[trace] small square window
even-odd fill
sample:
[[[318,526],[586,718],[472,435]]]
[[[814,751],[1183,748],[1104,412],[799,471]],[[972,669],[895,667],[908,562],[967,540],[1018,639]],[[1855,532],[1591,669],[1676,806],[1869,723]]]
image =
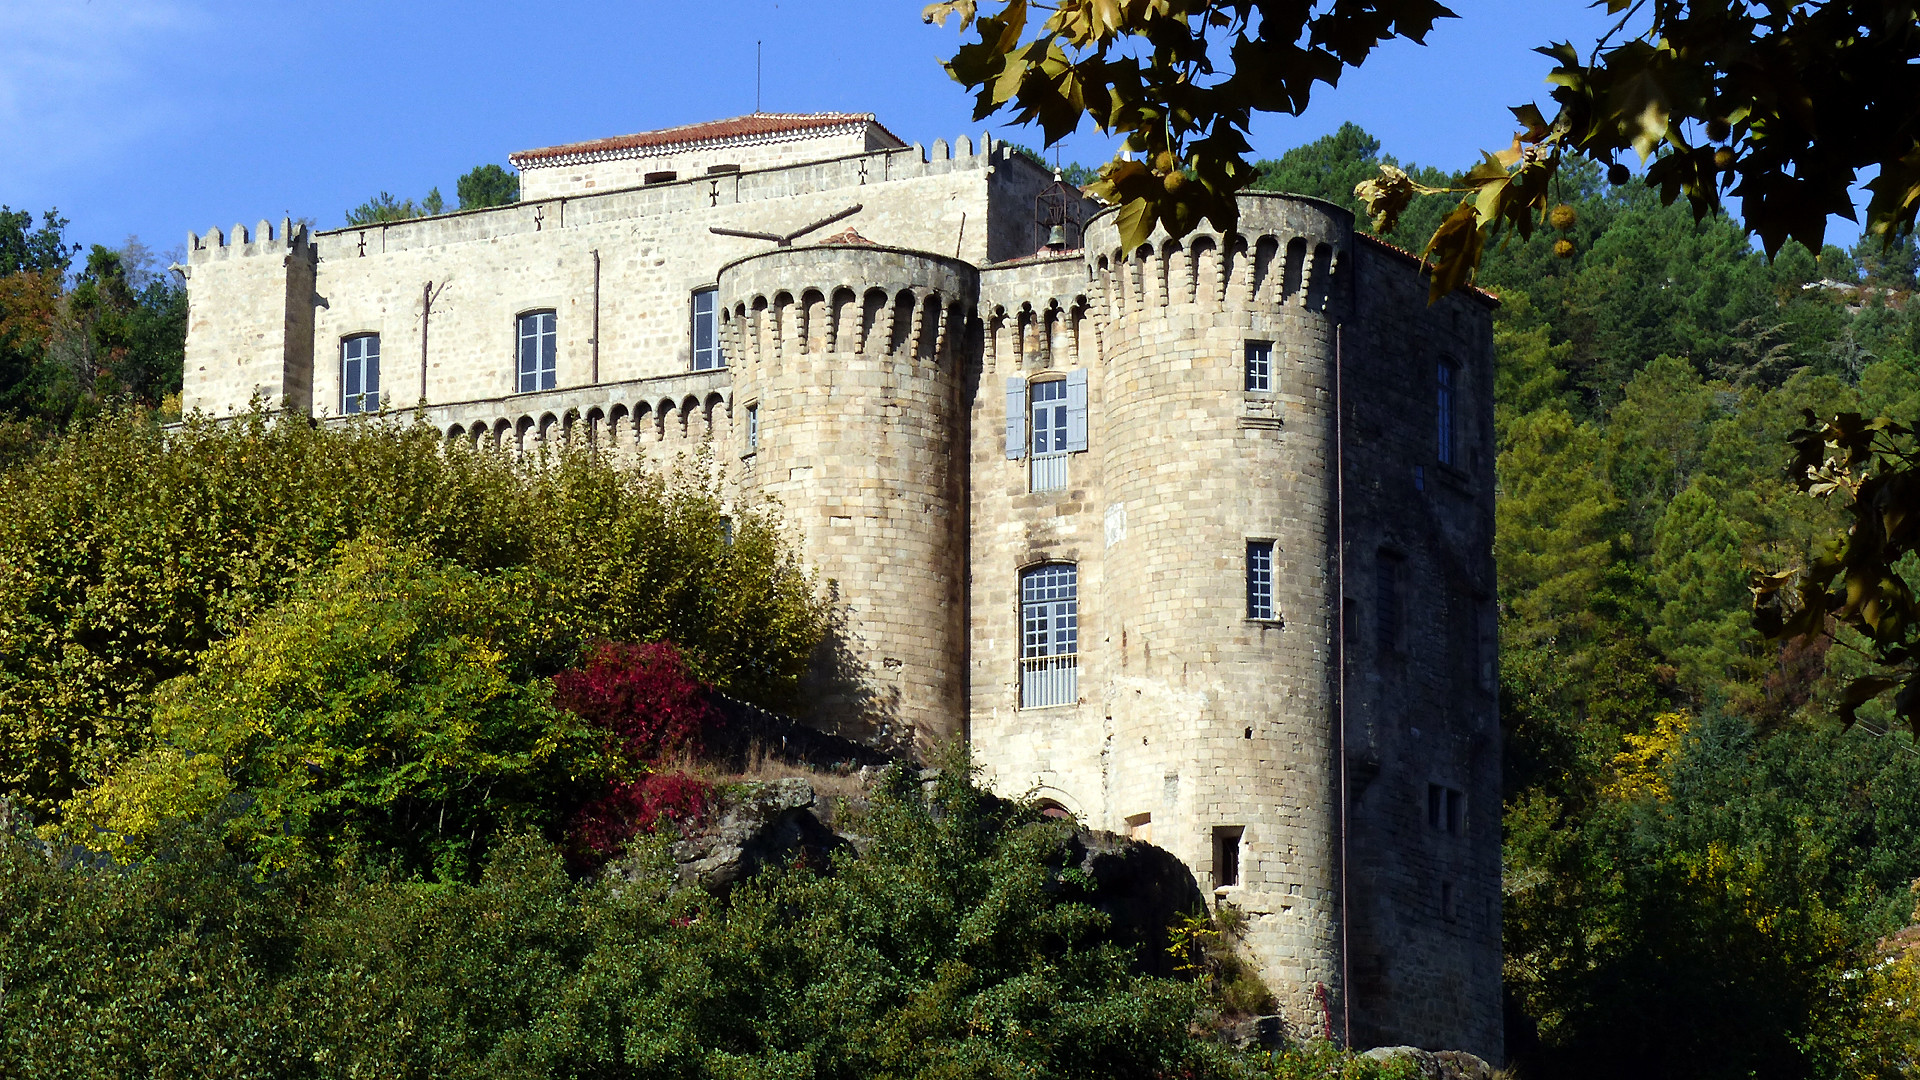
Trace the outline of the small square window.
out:
[[[1150,844],[1152,838],[1151,813],[1141,813],[1125,817],[1129,838]]]
[[[1244,826],[1216,826],[1213,830],[1214,864],[1213,883],[1216,888],[1234,887],[1242,884],[1241,862]]]
[[[1264,341],[1250,341],[1245,343],[1245,390],[1251,392],[1269,392],[1272,388],[1272,343]]]
[[[1252,540],[1247,542],[1246,571],[1247,619],[1269,621],[1276,618],[1274,603],[1274,542],[1269,540]]]

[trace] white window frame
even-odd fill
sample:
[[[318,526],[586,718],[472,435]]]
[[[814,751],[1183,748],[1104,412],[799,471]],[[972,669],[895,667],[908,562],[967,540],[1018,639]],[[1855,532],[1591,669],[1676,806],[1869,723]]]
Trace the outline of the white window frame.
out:
[[[1273,388],[1272,353],[1273,342],[1267,341],[1250,340],[1245,342],[1244,355],[1244,392],[1271,392]]]
[[[1269,539],[1249,539],[1246,544],[1246,616],[1249,620],[1267,622],[1278,620],[1274,596],[1275,584],[1274,561],[1276,542]]]
[[[720,338],[716,287],[696,290],[692,293],[690,339],[693,371],[725,369],[726,362]]]
[[[557,312],[553,309],[541,309],[522,313],[516,317],[516,393],[528,393],[554,389],[557,385]]]
[[[1030,383],[1028,389],[1028,422],[1030,491],[1037,492],[1065,490],[1069,483],[1068,462],[1072,451],[1068,450],[1069,424],[1069,392],[1066,378],[1047,378]]]
[[[1077,564],[1049,563],[1028,568],[1020,574],[1021,653],[1020,658],[1020,708],[1027,709],[1078,704],[1077,669],[1079,629]]]
[[[344,337],[341,342],[341,414],[346,415],[378,412],[380,408],[379,333],[364,333]]]

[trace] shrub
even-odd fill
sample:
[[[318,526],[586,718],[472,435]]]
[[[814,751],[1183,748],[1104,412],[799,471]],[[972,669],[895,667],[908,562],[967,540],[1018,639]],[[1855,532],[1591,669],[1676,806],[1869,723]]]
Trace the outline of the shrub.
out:
[[[504,455],[447,447],[434,429],[375,421],[317,426],[258,413],[221,425],[197,420],[165,434],[140,414],[120,413],[74,427],[56,446],[0,473],[0,791],[44,818],[76,790],[148,746],[155,687],[196,669],[209,646],[234,636],[294,591],[303,575],[330,566],[343,544],[363,536],[383,538],[479,573],[516,569],[539,573],[545,583],[539,624],[552,640],[536,674],[549,676],[576,661],[585,642],[608,638],[675,641],[696,677],[757,704],[778,707],[790,701],[825,626],[808,577],[797,571],[771,517],[735,508],[728,544],[722,507],[702,465],[674,474],[623,471],[584,451],[557,451],[518,464]]]
[[[444,878],[466,878],[496,833],[532,829],[555,837],[570,812],[619,766],[587,721],[552,705],[546,681],[537,676],[564,639],[544,601],[552,588],[536,571],[508,570],[482,574],[434,559],[415,548],[355,540],[333,563],[233,638],[208,650],[194,673],[166,683],[156,695],[155,744],[68,805],[68,829],[83,842],[127,859],[151,857],[184,822],[213,821],[229,841],[264,868],[278,870],[355,851]]]

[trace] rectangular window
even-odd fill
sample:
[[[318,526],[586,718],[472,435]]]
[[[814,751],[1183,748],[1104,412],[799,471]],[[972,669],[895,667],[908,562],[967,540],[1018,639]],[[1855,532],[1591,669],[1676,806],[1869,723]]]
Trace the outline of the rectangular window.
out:
[[[716,289],[701,289],[692,294],[692,353],[694,370],[707,370],[725,367],[724,355],[719,343],[719,333]]]
[[[1246,574],[1247,618],[1257,620],[1271,620],[1275,619],[1273,588],[1273,566],[1274,542],[1263,540],[1247,542]]]
[[[1401,621],[1399,586],[1399,558],[1387,552],[1381,552],[1376,555],[1375,582],[1376,645],[1379,654],[1385,655],[1398,651]]]
[[[1272,390],[1272,376],[1271,365],[1272,343],[1263,341],[1248,341],[1245,346],[1245,390],[1251,392],[1267,392]]]
[[[1031,491],[1064,490],[1068,484],[1068,384],[1066,380],[1055,379],[1032,384],[1030,388]]]
[[[1455,369],[1450,361],[1442,360],[1437,367],[1437,447],[1437,461],[1450,466],[1456,464],[1454,412],[1455,408],[1454,393]]]
[[[1465,792],[1440,784],[1429,783],[1427,813],[1429,825],[1432,829],[1452,835],[1459,835],[1464,831]]]
[[[746,412],[746,425],[747,449],[750,454],[757,451],[759,432],[758,403],[748,405]]]
[[[525,393],[555,388],[557,379],[557,343],[556,314],[552,310],[522,314],[518,320],[518,392]]]
[[[1077,649],[1078,627],[1077,596],[1077,568],[1071,564],[1050,564],[1027,571],[1021,577],[1022,633],[1021,668],[1021,707],[1027,708],[1077,704]]]
[[[1221,888],[1241,885],[1241,849],[1244,830],[1243,826],[1216,826],[1213,831],[1214,849],[1214,887]]]
[[[380,405],[379,338],[377,334],[368,334],[345,339],[342,343],[341,382],[342,389],[341,414],[378,412]]]

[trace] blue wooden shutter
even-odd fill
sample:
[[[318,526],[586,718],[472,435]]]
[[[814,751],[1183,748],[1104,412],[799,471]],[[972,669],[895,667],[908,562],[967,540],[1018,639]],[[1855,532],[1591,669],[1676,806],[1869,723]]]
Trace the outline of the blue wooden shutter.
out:
[[[1088,388],[1086,368],[1069,370],[1066,381],[1067,401],[1067,420],[1066,449],[1070,452],[1085,452],[1088,448]]]
[[[1026,455],[1026,384],[1024,379],[1017,377],[1009,377],[1006,386],[1006,458],[1019,459]]]

